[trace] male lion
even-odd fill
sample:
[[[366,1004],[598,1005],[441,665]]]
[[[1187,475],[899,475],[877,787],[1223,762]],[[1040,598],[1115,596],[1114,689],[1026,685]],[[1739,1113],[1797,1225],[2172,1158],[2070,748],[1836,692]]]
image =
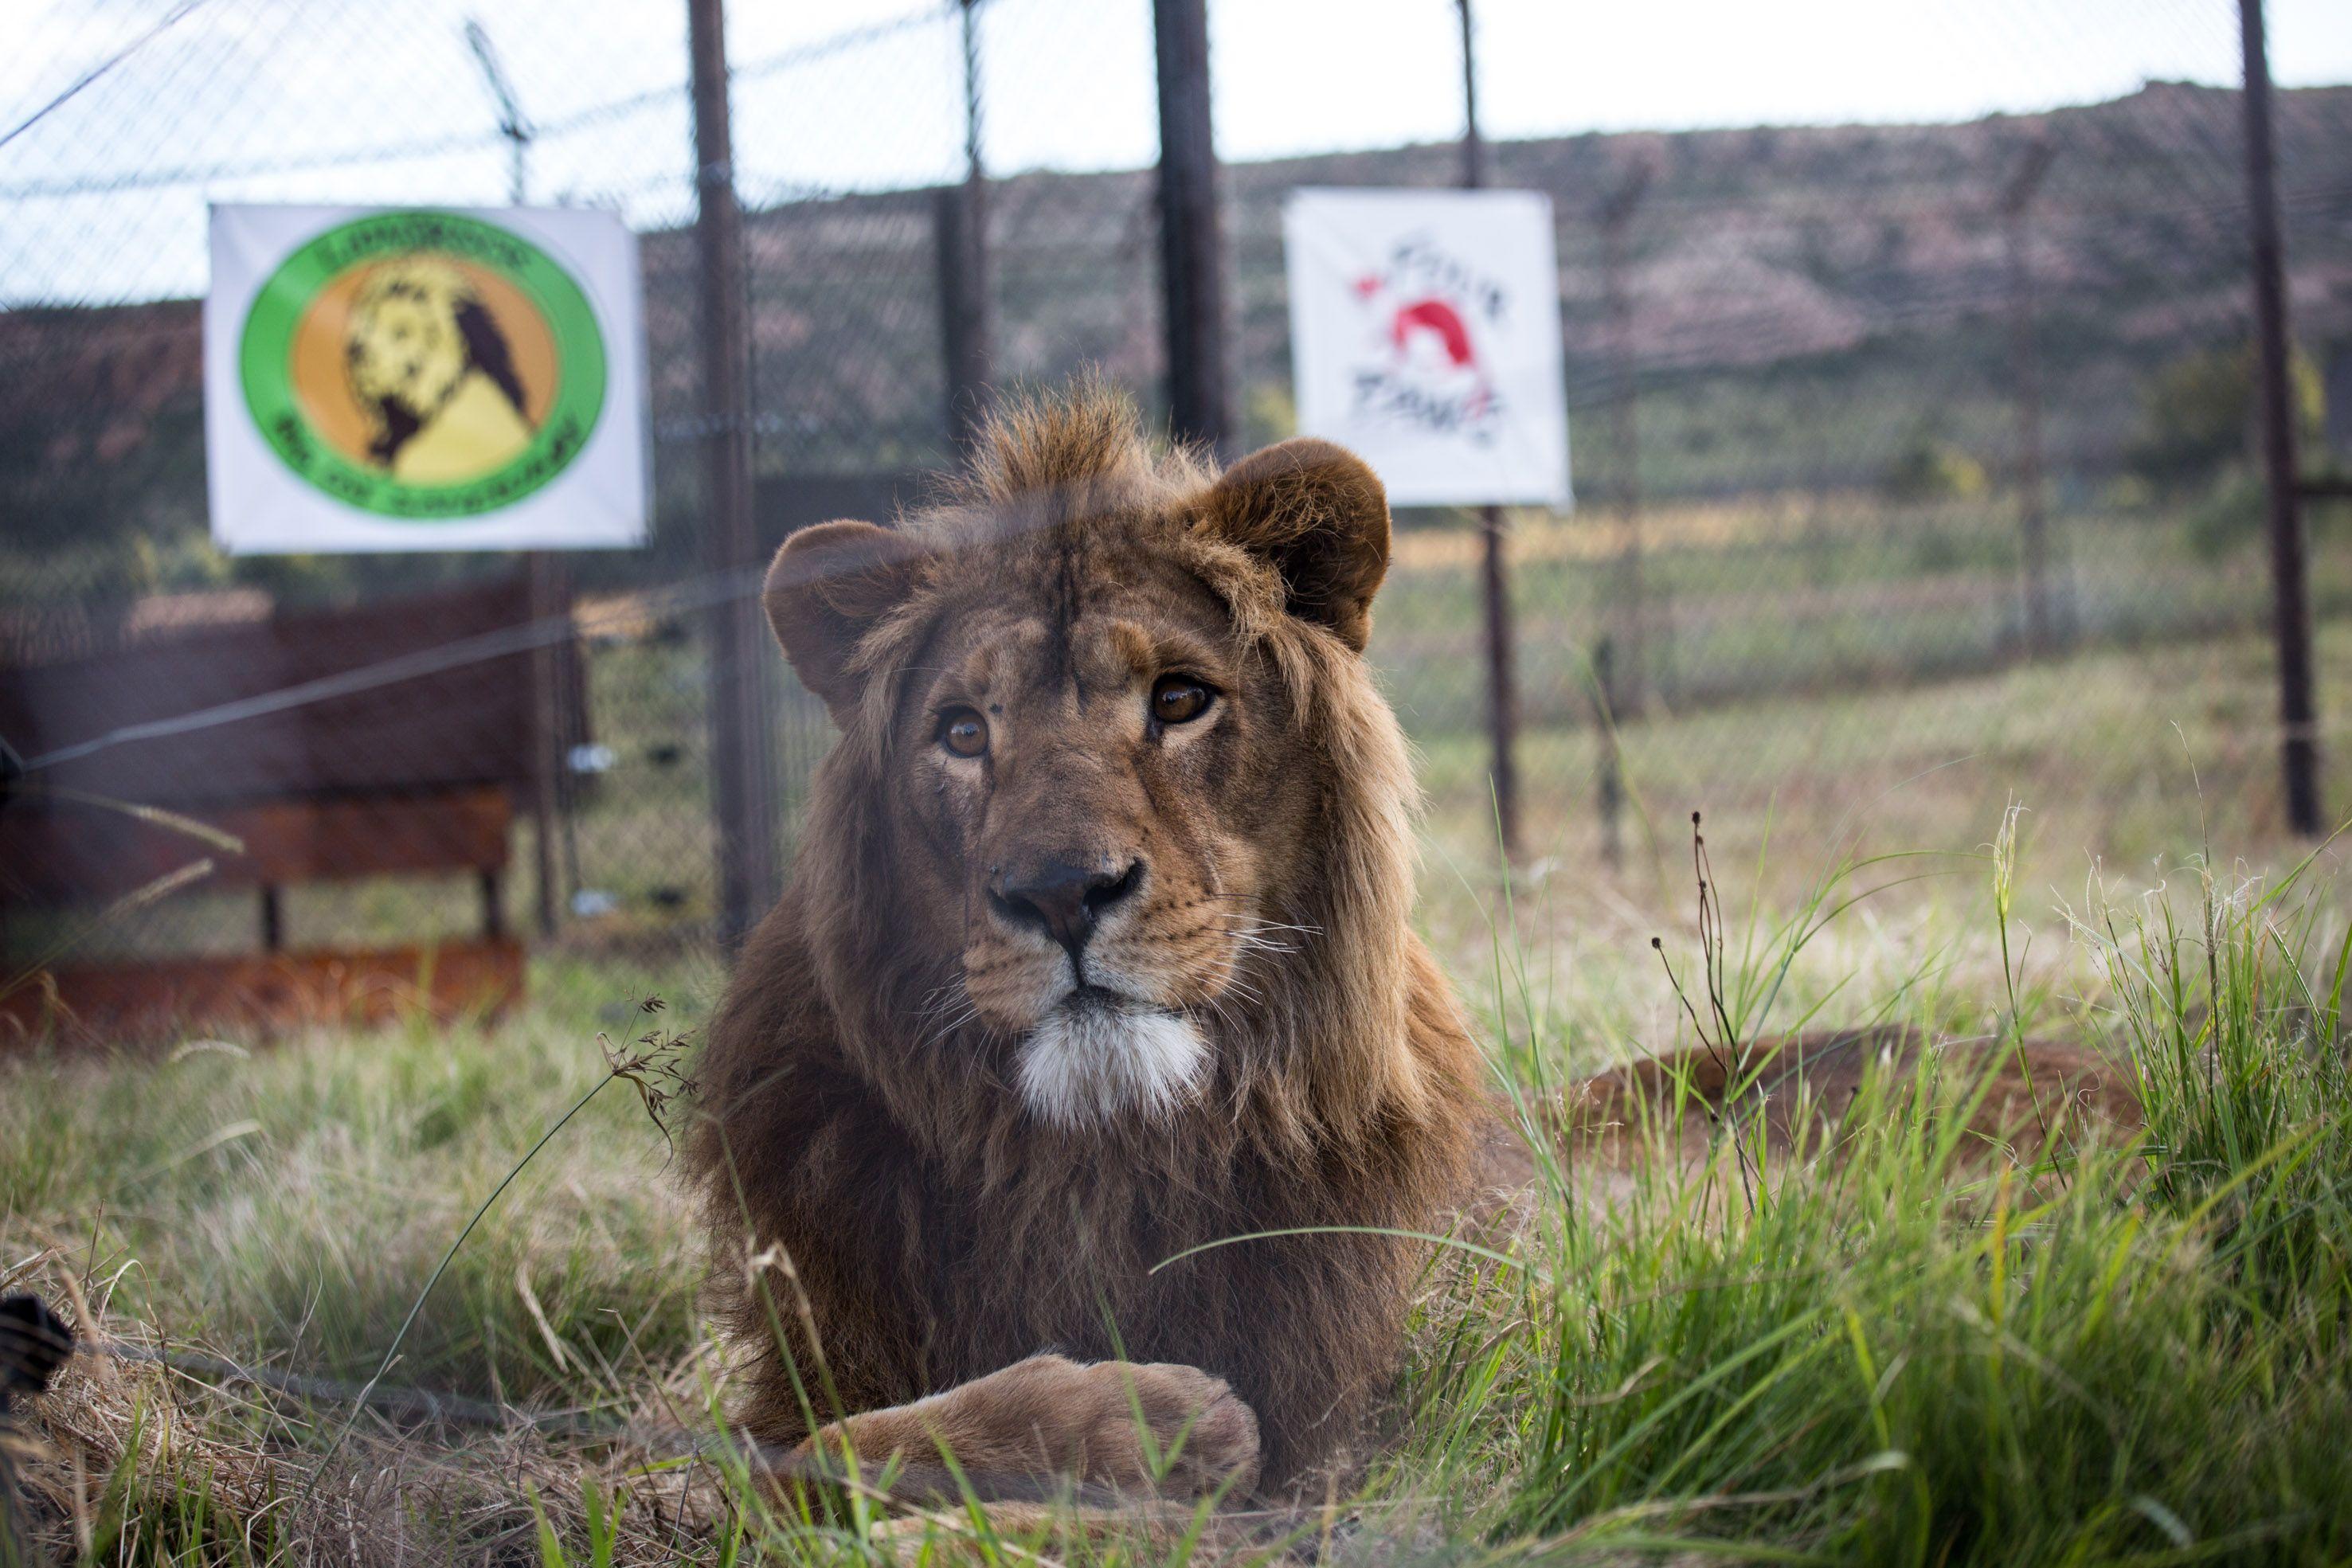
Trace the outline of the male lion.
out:
[[[1284,442],[1218,475],[1192,454],[1153,454],[1126,403],[1093,390],[1001,417],[950,498],[888,528],[844,520],[795,534],[769,571],[764,603],[786,653],[842,731],[818,774],[793,884],[751,939],[704,1047],[686,1164],[714,1234],[729,1327],[751,1354],[747,1428],[765,1444],[836,1454],[926,1466],[944,1449],[971,1479],[1064,1479],[1117,1489],[1285,1488],[1348,1439],[1396,1358],[1423,1234],[1464,1210],[1474,1149],[1506,1186],[1532,1177],[1482,1092],[1480,1060],[1446,982],[1411,928],[1412,789],[1399,727],[1362,661],[1391,534],[1383,486],[1360,459],[1320,440]],[[1702,1052],[1605,1074],[1538,1113],[1573,1156],[1605,1167],[1633,1156],[1643,1102],[1682,1119],[1685,1158],[1742,1116],[1777,1145],[1852,1104],[1868,1062],[1916,1054],[1918,1041],[1883,1031],[1763,1043],[1736,1073]],[[2059,1094],[2099,1093],[2089,1059],[2060,1052],[2036,1082]],[[1979,1121],[2013,1127],[2021,1098],[2002,1087]]]
[[[842,732],[819,771],[792,886],[748,943],[700,1058],[703,1110],[686,1157],[719,1246],[722,1284],[771,1258],[780,1264],[730,1294],[731,1329],[755,1354],[747,1427],[768,1444],[802,1442],[812,1406],[866,1463],[950,1449],[967,1472],[1065,1477],[1126,1489],[1148,1480],[1149,1443],[1178,1453],[1172,1486],[1284,1484],[1346,1438],[1398,1354],[1416,1243],[1459,1194],[1483,1104],[1480,1060],[1445,981],[1410,926],[1412,785],[1400,728],[1361,660],[1391,537],[1383,486],[1360,459],[1322,441],[1288,441],[1218,474],[1189,453],[1153,454],[1124,401],[1091,390],[1000,418],[960,492],[890,528],[845,520],[796,533],[770,570],[764,603],[787,655]]]

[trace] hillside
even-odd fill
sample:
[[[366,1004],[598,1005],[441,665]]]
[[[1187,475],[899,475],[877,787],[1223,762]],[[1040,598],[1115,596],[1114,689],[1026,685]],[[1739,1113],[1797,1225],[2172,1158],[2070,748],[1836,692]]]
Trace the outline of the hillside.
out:
[[[2056,473],[2092,479],[2112,471],[2137,427],[2140,389],[2153,366],[2242,331],[2245,294],[2235,93],[2154,83],[2109,103],[1954,125],[1793,128],[1593,135],[1498,144],[1496,182],[1547,192],[1557,210],[1579,484],[1591,496],[1611,482],[1597,413],[1612,388],[1597,211],[1611,193],[1645,175],[1646,192],[1625,231],[1627,338],[1642,393],[1642,476],[1650,493],[1696,495],[1865,482],[1923,430],[1997,463],[2011,437],[2001,191],[2034,141],[2054,153],[2025,222]],[[762,465],[776,472],[839,472],[935,463],[943,454],[932,193],[908,191],[803,203],[751,214]],[[0,510],[16,544],[188,534],[202,521],[196,307],[184,302],[0,314]],[[1000,380],[1052,380],[1090,362],[1141,388],[1159,381],[1158,249],[1150,172],[1014,175],[990,189]],[[1228,242],[1234,259],[1235,371],[1252,440],[1286,424],[1287,344],[1277,219],[1283,193],[1299,184],[1445,185],[1456,176],[1458,149],[1438,144],[1230,167]],[[2289,90],[2279,98],[2282,177],[2296,329],[2313,350],[2352,339],[2352,87]],[[695,384],[689,235],[672,230],[645,238],[656,413],[672,453],[689,449]]]

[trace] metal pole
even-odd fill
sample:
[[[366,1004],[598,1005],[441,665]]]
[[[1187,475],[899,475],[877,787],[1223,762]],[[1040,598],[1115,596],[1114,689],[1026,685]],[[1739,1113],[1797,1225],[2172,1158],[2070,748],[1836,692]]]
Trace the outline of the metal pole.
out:
[[[509,199],[513,205],[524,204],[527,178],[528,147],[535,136],[535,128],[522,110],[520,101],[488,32],[478,19],[467,19],[463,34],[481,69],[499,118],[499,131],[509,142]]]
[[[553,936],[559,925],[561,909],[555,835],[565,816],[562,797],[566,729],[562,716],[558,644],[544,641],[535,643],[530,657],[534,736],[532,779],[533,858],[536,924],[541,936]],[[525,558],[530,617],[536,623],[571,620],[569,583],[552,551],[530,551]]]
[[[1231,424],[1224,365],[1222,225],[1216,192],[1218,169],[1213,142],[1205,0],[1154,0],[1160,136],[1159,189],[1171,425],[1178,439],[1198,442],[1221,454],[1230,454]]]
[[[2284,783],[2289,824],[2297,834],[2316,835],[2323,830],[2306,537],[2299,507],[2294,409],[2289,388],[2289,344],[2281,234],[2277,212],[2271,97],[2262,0],[2240,0],[2250,244],[2259,354],[2262,432],[2274,600],[2273,621],[2281,690]]]
[[[1603,862],[1612,871],[1622,867],[1621,820],[1624,796],[1621,744],[1610,695],[1616,685],[1613,640],[1605,632],[1597,639],[1591,656],[1595,693],[1593,704],[1598,750],[1597,802]]]
[[[562,749],[564,728],[560,709],[556,647],[544,642],[534,644],[530,659],[533,736],[532,786],[533,861],[536,925],[541,936],[553,936],[561,915],[553,835],[562,814]],[[509,144],[509,200],[517,208],[527,204],[529,148],[536,134],[487,31],[478,19],[467,19],[463,30],[499,114],[499,129]],[[534,550],[524,553],[529,617],[536,623],[570,613],[567,586],[551,551]]]
[[[767,641],[758,593],[758,543],[753,518],[748,303],[740,215],[733,178],[722,0],[688,0],[698,204],[696,240],[700,270],[707,559],[714,572],[735,574],[737,591],[720,597],[708,614],[709,676],[721,941],[732,944],[761,915],[776,894],[777,862],[770,730],[761,678]]]
[[[987,411],[992,338],[986,225],[986,182],[982,148],[982,100],[978,45],[978,0],[961,0],[967,176],[961,184],[940,190],[936,215],[949,433],[959,452],[969,452]]]
[[[2027,645],[2030,655],[2042,658],[2056,649],[2056,632],[2049,600],[2042,390],[2032,274],[2026,248],[2025,220],[2028,208],[2047,173],[2056,150],[2050,142],[2035,140],[2026,146],[2004,191],[2001,204],[2018,428],[2017,491]]]
[[[1646,162],[1637,164],[1600,206],[1603,297],[1612,379],[1612,430],[1613,486],[1620,536],[1612,594],[1613,637],[1621,652],[1616,687],[1608,694],[1615,715],[1621,719],[1637,716],[1644,706],[1647,661],[1636,390],[1633,371],[1630,303],[1625,286],[1625,233],[1649,186],[1653,170]]]
[[[1507,861],[1516,862],[1520,857],[1519,793],[1516,763],[1516,740],[1518,722],[1511,629],[1511,609],[1501,507],[1490,504],[1480,508],[1482,570],[1494,799],[1500,848]]]
[[[1473,18],[1470,0],[1456,0],[1461,48],[1465,112],[1465,129],[1462,141],[1464,189],[1477,190],[1486,185],[1485,146],[1479,125]]]
[[[1499,845],[1507,863],[1520,860],[1521,841],[1516,752],[1517,708],[1510,623],[1510,605],[1504,517],[1500,506],[1489,504],[1479,508],[1482,587],[1492,760],[1491,776]],[[1474,28],[1470,0],[1456,0],[1461,42],[1465,113],[1462,180],[1464,189],[1478,190],[1486,184],[1486,152],[1478,120]]]

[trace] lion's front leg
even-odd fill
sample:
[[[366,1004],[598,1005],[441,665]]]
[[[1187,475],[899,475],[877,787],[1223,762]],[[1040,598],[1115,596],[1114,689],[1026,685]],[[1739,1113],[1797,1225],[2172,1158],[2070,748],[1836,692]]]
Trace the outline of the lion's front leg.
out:
[[[794,1452],[837,1472],[849,1452],[865,1476],[875,1476],[892,1459],[923,1469],[946,1456],[982,1497],[1003,1489],[990,1483],[1075,1480],[1129,1494],[1202,1495],[1227,1488],[1245,1493],[1259,1472],[1257,1416],[1222,1380],[1187,1365],[1118,1362],[1079,1363],[1057,1354],[1040,1354],[942,1393],[909,1404],[851,1416],[814,1434]]]

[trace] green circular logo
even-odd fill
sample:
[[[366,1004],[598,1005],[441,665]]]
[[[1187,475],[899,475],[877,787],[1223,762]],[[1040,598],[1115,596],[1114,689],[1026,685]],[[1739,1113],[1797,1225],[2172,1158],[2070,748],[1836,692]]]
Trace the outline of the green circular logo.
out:
[[[363,511],[407,520],[466,519],[495,511],[535,492],[564,470],[583,449],[604,407],[607,359],[594,312],[579,284],[548,254],[505,228],[455,214],[416,211],[379,214],[326,231],[299,248],[264,283],[247,317],[240,350],[241,383],[247,406],[266,443],[290,469],[320,490]]]

